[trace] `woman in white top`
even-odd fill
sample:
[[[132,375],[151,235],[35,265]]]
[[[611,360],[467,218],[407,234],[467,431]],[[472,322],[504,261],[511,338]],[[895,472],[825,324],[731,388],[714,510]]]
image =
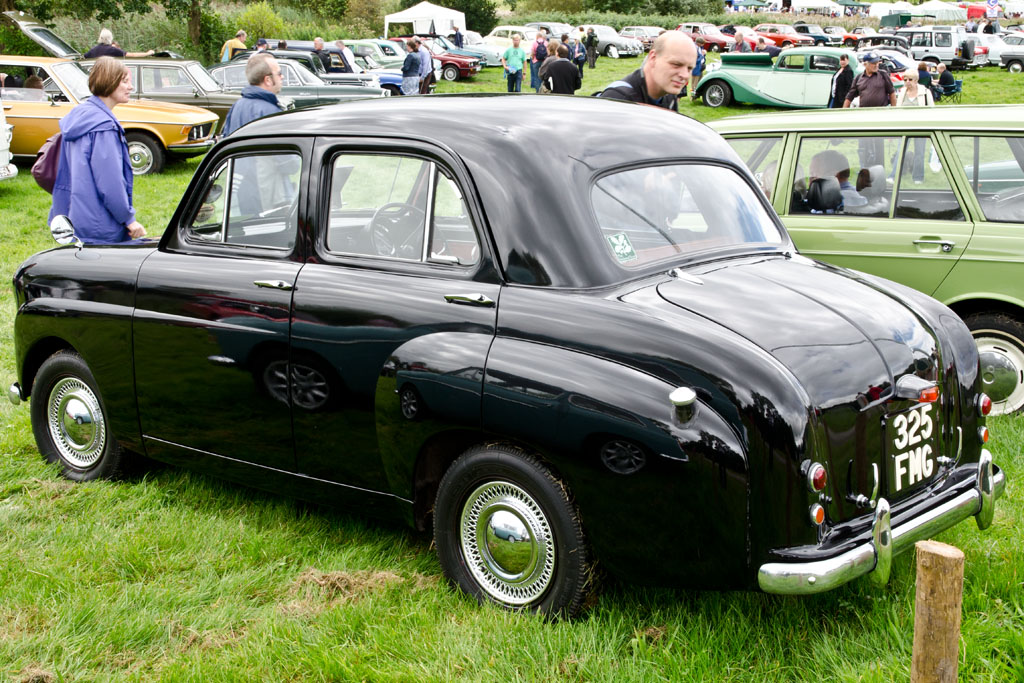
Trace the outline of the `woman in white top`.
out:
[[[903,75],[904,86],[897,95],[896,107],[910,107],[914,106],[925,107],[936,106],[930,89],[919,86],[919,74],[914,70],[906,70]],[[924,180],[924,150],[926,138],[918,136],[912,138],[913,149],[911,162],[910,166],[914,183],[921,184]],[[904,159],[904,167],[906,168],[908,160]]]

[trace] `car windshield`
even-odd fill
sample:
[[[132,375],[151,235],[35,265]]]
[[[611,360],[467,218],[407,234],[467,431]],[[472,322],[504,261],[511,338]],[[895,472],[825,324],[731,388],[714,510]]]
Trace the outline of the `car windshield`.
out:
[[[74,99],[80,102],[91,96],[88,86],[88,77],[84,71],[75,63],[66,62],[56,64],[52,67],[55,74],[70,93]]]
[[[599,37],[606,38],[613,38],[618,35],[616,31],[612,28],[608,26],[595,26],[595,32]]]
[[[805,26],[808,32],[819,33],[819,34],[824,32],[820,26],[811,24],[806,24]]]
[[[202,66],[197,63],[190,63],[186,68],[189,74],[199,83],[200,87],[207,91],[215,91],[220,90],[220,86]]]
[[[357,56],[357,61],[361,60],[362,64],[365,68],[370,70],[382,68],[381,67],[380,63],[376,62],[370,55],[364,55],[360,56]]]
[[[596,217],[611,258],[626,268],[642,267],[653,262],[676,258],[708,250],[746,246],[755,248],[776,247],[784,243],[785,238],[755,192],[738,173],[726,167],[694,164],[676,164],[643,167],[614,173],[603,177],[594,184],[591,197]]]

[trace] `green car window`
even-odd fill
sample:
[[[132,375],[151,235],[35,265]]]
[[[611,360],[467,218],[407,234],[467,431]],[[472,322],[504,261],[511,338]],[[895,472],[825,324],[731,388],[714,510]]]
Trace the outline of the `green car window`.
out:
[[[901,152],[901,137],[810,137],[802,139],[791,187],[790,214],[815,214],[830,215],[841,214],[888,218],[893,192],[894,165]]]
[[[901,174],[894,216],[900,218],[939,220],[964,220],[964,214],[953,191],[945,170],[930,138],[923,136],[915,136],[906,138],[901,169]]]
[[[771,137],[731,138],[726,140],[746,164],[753,174],[770,202],[774,192],[778,164],[783,150],[782,137]]]
[[[796,54],[794,55],[784,55],[779,58],[778,69],[804,70],[806,55],[800,54]]]
[[[987,220],[1001,222],[1024,222],[1024,150],[1024,138],[999,136],[953,136],[954,148],[967,176],[970,186],[976,197]]]

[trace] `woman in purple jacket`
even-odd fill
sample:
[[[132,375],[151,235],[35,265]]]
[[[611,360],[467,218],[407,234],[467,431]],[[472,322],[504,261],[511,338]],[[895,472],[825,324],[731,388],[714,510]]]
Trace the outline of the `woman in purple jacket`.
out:
[[[85,243],[102,244],[122,242],[145,236],[146,230],[136,219],[132,203],[133,177],[124,129],[111,111],[115,105],[128,102],[132,87],[130,72],[121,61],[110,57],[99,57],[89,74],[88,85],[93,96],[74,108],[60,122],[62,136],[61,151],[50,216],[67,215],[74,227],[76,236]]]

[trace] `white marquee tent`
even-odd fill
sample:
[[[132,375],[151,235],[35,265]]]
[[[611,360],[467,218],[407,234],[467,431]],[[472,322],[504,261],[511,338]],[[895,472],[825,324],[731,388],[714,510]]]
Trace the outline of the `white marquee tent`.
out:
[[[844,8],[832,0],[792,0],[792,9],[796,11],[821,10],[835,11],[841,14]]]
[[[967,14],[966,9],[960,7],[950,2],[944,2],[941,0],[931,0],[915,7],[915,11],[924,14],[934,16],[937,21],[965,22],[967,18]]]
[[[409,23],[413,24],[413,33],[420,34],[434,33],[446,35],[454,30],[455,25],[466,30],[465,17],[463,12],[438,6],[426,1],[412,7],[385,17],[384,34],[387,38],[390,24]]]

